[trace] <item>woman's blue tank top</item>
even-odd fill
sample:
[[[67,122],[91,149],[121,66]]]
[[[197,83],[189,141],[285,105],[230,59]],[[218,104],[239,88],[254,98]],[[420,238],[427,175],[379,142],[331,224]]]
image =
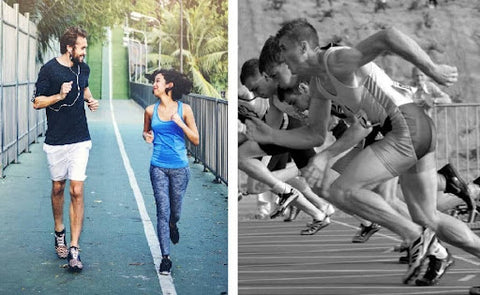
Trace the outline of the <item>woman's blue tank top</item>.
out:
[[[155,104],[151,124],[151,128],[154,134],[153,148],[153,152],[151,160],[151,164],[154,166],[164,168],[183,168],[188,166],[188,161],[183,130],[173,121],[164,121],[159,118],[158,113],[158,108],[160,101]],[[180,117],[183,121],[183,103],[178,100],[178,109],[177,111]]]

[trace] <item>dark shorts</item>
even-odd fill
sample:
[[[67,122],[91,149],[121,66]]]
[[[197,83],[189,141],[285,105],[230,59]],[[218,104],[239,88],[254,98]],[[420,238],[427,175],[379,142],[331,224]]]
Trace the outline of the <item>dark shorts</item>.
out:
[[[307,166],[309,159],[316,154],[313,148],[311,149],[300,150],[292,149],[286,147],[270,144],[259,144],[260,148],[268,155],[278,155],[288,152],[295,163],[298,169],[301,169]]]

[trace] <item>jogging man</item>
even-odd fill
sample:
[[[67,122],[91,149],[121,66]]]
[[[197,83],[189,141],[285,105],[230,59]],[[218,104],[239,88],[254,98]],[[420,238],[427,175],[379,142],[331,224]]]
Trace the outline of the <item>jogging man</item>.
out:
[[[35,97],[32,104],[35,109],[46,109],[48,128],[43,149],[46,153],[52,182],[51,200],[54,220],[55,240],[55,249],[59,258],[63,259],[67,258],[69,270],[80,272],[83,268],[79,253],[79,242],[84,216],[84,183],[91,141],[87,123],[84,105],[86,104],[91,111],[95,111],[99,105],[98,101],[93,98],[88,86],[88,81],[90,70],[88,65],[84,62],[87,46],[87,32],[78,27],[69,27],[60,39],[60,49],[61,55],[51,60],[42,66],[37,78]],[[64,191],[67,179],[70,180],[70,229],[71,233],[70,248],[67,248],[65,227],[63,221]]]

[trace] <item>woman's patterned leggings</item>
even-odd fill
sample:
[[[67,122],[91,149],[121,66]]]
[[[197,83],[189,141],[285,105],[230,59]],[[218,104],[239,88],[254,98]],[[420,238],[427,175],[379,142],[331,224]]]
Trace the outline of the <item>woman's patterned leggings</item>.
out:
[[[183,198],[190,178],[190,171],[189,167],[181,168],[162,168],[151,165],[150,168],[150,177],[154,193],[156,203],[157,215],[157,233],[160,245],[162,256],[170,255],[170,224],[174,225],[179,221],[180,217]]]

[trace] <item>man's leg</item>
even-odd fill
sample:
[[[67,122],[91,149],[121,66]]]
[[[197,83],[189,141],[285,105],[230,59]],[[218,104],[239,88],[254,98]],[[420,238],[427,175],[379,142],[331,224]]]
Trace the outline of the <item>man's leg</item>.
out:
[[[54,220],[54,228],[56,232],[60,232],[64,230],[63,218],[64,196],[64,192],[66,181],[62,180],[63,181],[52,181],[52,188],[51,197],[52,209]]]
[[[68,250],[66,240],[66,234],[65,227],[63,221],[64,197],[64,192],[66,181],[62,180],[60,181],[52,181],[52,188],[51,197],[52,209],[54,220],[55,242],[55,249],[57,256],[61,259],[67,258]]]
[[[476,234],[471,231],[465,223],[449,215],[439,212],[436,208],[436,185],[437,178],[435,169],[422,169],[422,166],[432,165],[431,163],[435,161],[434,157],[434,153],[429,153],[419,160],[416,166],[418,172],[410,171],[401,177],[402,188],[412,219],[419,224],[426,226],[435,231],[439,239],[462,249],[480,258],[480,239]]]
[[[71,198],[70,211],[70,219],[71,237],[71,241],[70,246],[79,248],[79,240],[82,228],[84,215],[84,182],[71,180],[70,183],[70,194]]]
[[[422,231],[421,227],[417,225],[410,220],[400,214],[389,205],[382,196],[366,188],[388,180],[393,178],[389,170],[387,170],[370,147],[366,147],[358,156],[353,159],[345,170],[333,183],[329,191],[331,195],[328,200],[339,202],[342,206],[347,208],[349,212],[379,224],[389,229],[400,236],[407,241],[411,241],[415,239],[420,235]]]
[[[296,200],[301,193],[286,183],[276,178],[272,173],[258,158],[267,155],[267,153],[263,151],[257,143],[252,141],[247,141],[238,147],[238,155],[239,159],[238,164],[238,168],[246,173],[251,177],[256,179],[268,185],[274,193],[278,194],[280,198],[280,206],[282,211],[292,202]]]

